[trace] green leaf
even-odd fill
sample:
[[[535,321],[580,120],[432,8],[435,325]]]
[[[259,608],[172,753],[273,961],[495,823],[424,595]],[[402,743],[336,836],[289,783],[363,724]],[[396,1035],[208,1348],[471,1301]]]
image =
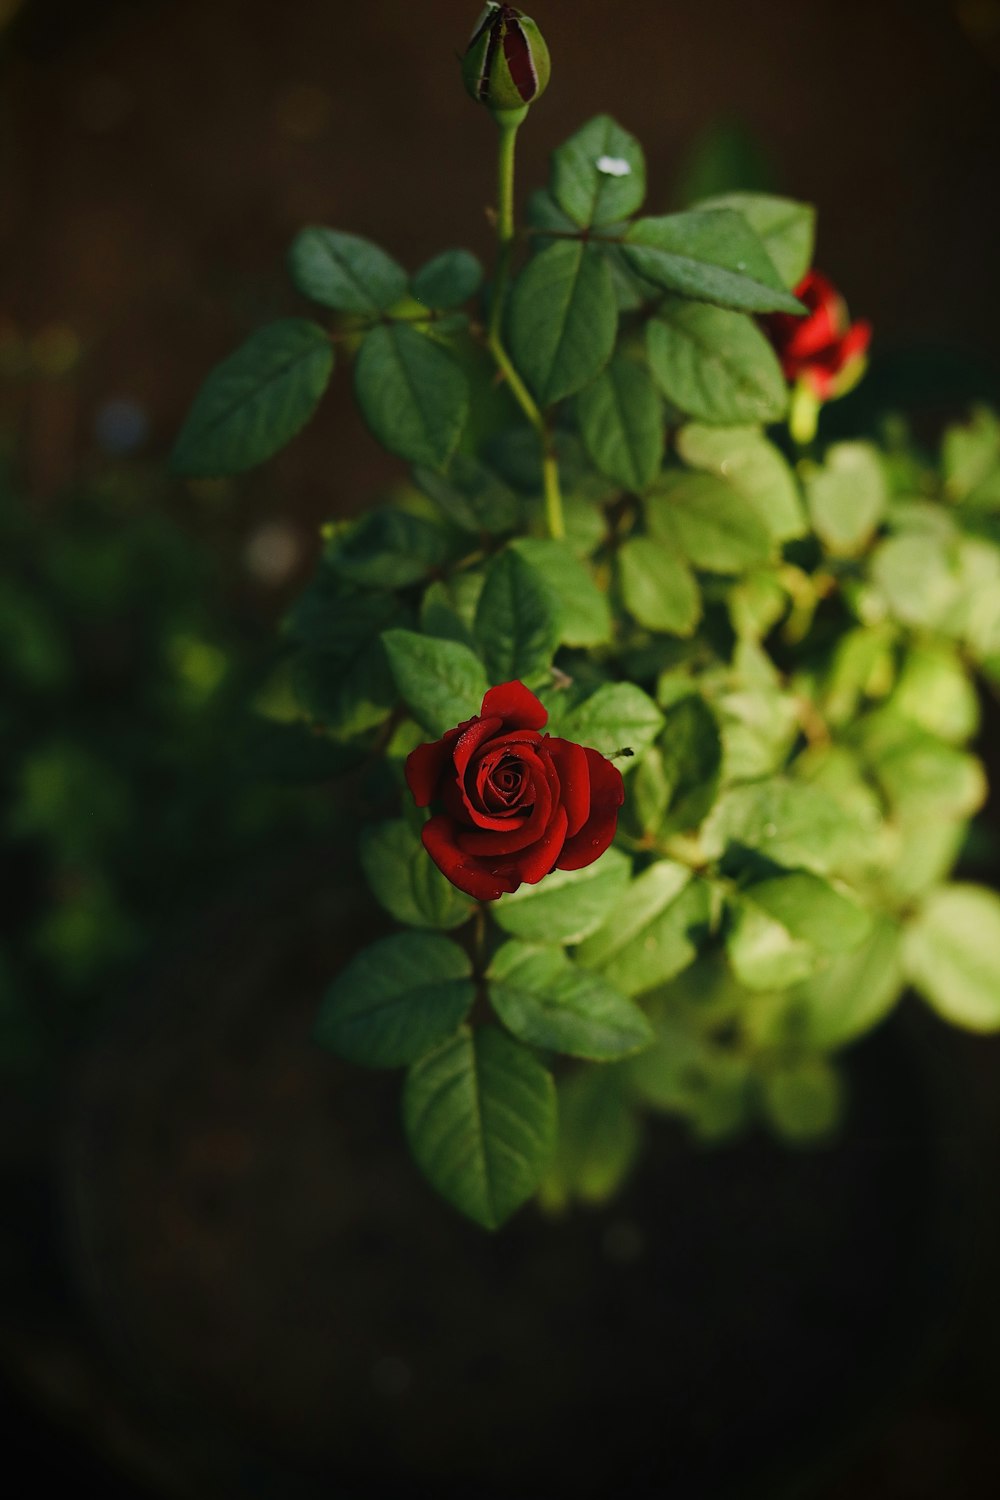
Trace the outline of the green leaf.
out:
[[[639,142],[607,115],[600,115],[588,122],[555,151],[552,158],[551,189],[554,199],[569,218],[580,227],[608,225],[628,217],[637,211],[645,197],[646,173],[644,156]]]
[[[695,211],[637,220],[628,228],[624,250],[626,259],[640,275],[669,292],[745,312],[804,312],[802,304],[787,291],[764,246],[742,215],[730,209]]]
[[[325,330],[305,319],[284,319],[260,330],[211,372],[191,408],[171,455],[171,471],[181,476],[210,478],[240,473],[270,458],[296,436],[313,414],[327,386],[334,367],[334,351]]]
[[[865,549],[885,514],[888,502],[888,488],[882,464],[877,451],[870,443],[853,442],[838,444],[828,449],[824,466],[807,477],[806,491],[812,526],[829,552],[836,556],[856,556]]]
[[[435,502],[453,522],[464,530],[476,534],[483,532],[496,535],[515,529],[519,524],[521,507],[518,496],[496,472],[477,459],[460,451],[454,455],[446,475],[419,465],[414,472],[414,479],[419,488]]]
[[[289,254],[289,270],[296,288],[306,296],[324,306],[346,312],[374,316],[387,311],[407,294],[406,272],[376,244],[356,235],[312,226],[303,230],[294,241]]]
[[[640,492],[654,478],[662,464],[665,443],[663,406],[657,391],[645,367],[622,355],[616,355],[601,374],[577,396],[576,412],[582,438],[589,454],[600,471],[629,490]]]
[[[366,826],[362,831],[360,849],[362,866],[376,899],[398,922],[412,927],[448,930],[461,926],[472,913],[473,903],[450,883],[433,863],[414,828],[404,820],[399,819]]]
[[[710,907],[708,887],[701,881],[692,878],[689,870],[668,860],[659,860],[636,879],[608,913],[604,925],[581,945],[576,953],[580,963],[603,972],[624,995],[635,996],[663,984],[691,963],[708,932]]]
[[[683,636],[692,635],[701,615],[701,599],[697,583],[688,565],[675,548],[648,537],[637,537],[626,540],[617,553],[619,583],[626,608],[639,623],[648,629]]]
[[[354,369],[355,393],[364,418],[377,440],[389,451],[417,464],[442,468],[457,445],[467,418],[469,389],[464,375],[450,353],[411,326],[397,322],[373,328],[364,338]]]
[[[606,594],[598,587],[588,566],[575,555],[567,543],[544,538],[527,537],[515,539],[509,546],[541,574],[556,596],[559,604],[559,640],[568,646],[583,647],[608,643],[612,639],[613,625],[610,607]]]
[[[535,1191],[555,1149],[557,1122],[556,1099],[552,1077],[529,1050],[491,1025],[471,1031],[467,1028],[414,1066],[407,1078],[403,1100],[404,1128],[417,1163],[437,1191],[456,1208],[486,1229],[496,1229]]]
[[[714,425],[765,423],[782,419],[788,407],[788,390],[776,354],[763,333],[751,319],[742,314],[675,298],[666,299],[647,325],[646,346],[651,372],[666,399],[683,413]]]
[[[414,275],[411,285],[412,295],[427,307],[435,309],[449,309],[466,302],[481,288],[484,270],[476,256],[464,249],[454,249],[443,252],[429,262]]]
[[[439,736],[460,723],[478,714],[482,700],[489,685],[482,662],[467,648],[455,641],[436,639],[405,630],[389,630],[382,637],[398,690],[417,720],[434,736]]]
[[[741,192],[730,192],[702,200],[696,206],[700,211],[730,209],[741,214],[759,238],[785,286],[793,291],[811,266],[815,239],[815,210],[811,205],[768,194]]]
[[[504,944],[493,957],[487,976],[489,998],[501,1022],[519,1039],[537,1047],[595,1061],[611,1061],[635,1054],[652,1040],[652,1030],[640,1009],[600,976],[577,967],[560,948],[530,945],[515,941]]]
[[[633,757],[621,765],[624,775],[655,739],[663,724],[663,717],[649,696],[631,682],[619,682],[603,685],[568,714],[561,722],[561,734],[610,758],[625,746],[633,750]]]
[[[822,876],[834,873],[857,859],[860,834],[856,823],[832,797],[814,787],[776,777],[770,780],[733,788],[722,795],[703,828],[701,841],[704,854],[711,860],[727,856],[731,861],[745,865],[748,852],[787,869],[801,868]]]
[[[905,974],[943,1019],[972,1031],[987,1032],[1000,1028],[1000,897],[995,892],[970,884],[944,885],[931,894],[911,925],[904,930],[902,955]]]
[[[447,582],[436,580],[426,590],[420,608],[420,629],[422,634],[459,642],[478,656],[478,648],[472,629],[475,609],[485,576],[478,572],[454,574]]]
[[[474,632],[483,652],[489,680],[494,683],[533,679],[549,669],[558,638],[558,602],[543,574],[512,549],[507,549],[491,561],[476,611]]]
[[[954,647],[941,643],[913,643],[906,653],[891,701],[891,708],[930,733],[951,743],[963,744],[977,732],[980,720],[979,700],[973,680]]]
[[[973,756],[927,733],[908,720],[899,718],[890,710],[866,716],[857,730],[858,741],[890,803],[903,819],[964,818],[978,809],[986,796],[985,774],[980,762]]]
[[[555,1156],[538,1192],[544,1208],[563,1210],[574,1198],[594,1207],[608,1201],[622,1184],[638,1153],[641,1142],[641,1130],[633,1108],[624,1094],[620,1069],[594,1067],[581,1069],[558,1080],[559,1136]]]
[[[759,428],[747,426],[723,427],[689,423],[676,436],[677,451],[688,466],[723,477],[747,502],[775,540],[784,541],[803,536],[808,529],[801,498],[792,469],[778,448],[764,437]]]
[[[361,586],[382,590],[402,588],[425,579],[442,566],[448,554],[448,540],[441,528],[417,515],[388,506],[367,513],[335,535],[325,554],[325,560],[333,571]]]
[[[608,910],[624,892],[631,876],[631,860],[612,846],[594,863],[582,869],[571,871],[555,870],[536,885],[523,884],[516,892],[504,895],[491,905],[491,914],[499,926],[510,935],[534,943],[577,944],[603,924]]]
[[[379,940],[355,955],[328,990],[317,1023],[317,1040],[350,1062],[369,1067],[398,1067],[414,1062],[456,1031],[476,997],[471,962],[466,953],[449,940],[432,934],[401,933]]]
[[[749,990],[765,992],[783,988],[808,977],[818,963],[818,954],[810,944],[793,936],[781,923],[773,919],[764,911],[748,902],[737,900],[730,909],[730,923],[726,935],[726,951],[737,980]]]
[[[598,374],[612,355],[617,328],[617,304],[609,270],[601,255],[581,242],[568,240],[555,243],[534,256],[519,275],[511,292],[507,322],[510,353],[516,366],[544,406],[580,391]]]
[[[855,951],[835,956],[793,991],[792,1001],[799,1020],[802,1038],[807,1045],[826,1051],[841,1047],[874,1028],[889,1012],[900,996],[904,982],[900,954],[900,932],[887,917],[878,916],[868,939]]]
[[[699,694],[690,693],[666,708],[664,729],[657,746],[667,797],[660,828],[662,832],[683,831],[698,826],[713,806],[718,788],[722,763],[722,746],[718,724],[712,711]]]
[[[950,426],[945,433],[942,448],[942,461],[946,491],[950,499],[977,509],[994,510],[1000,508],[1000,420],[990,408],[980,406],[974,409],[968,424]]]
[[[834,1068],[822,1058],[809,1058],[767,1071],[762,1079],[762,1099],[765,1116],[771,1126],[783,1139],[793,1144],[811,1144],[828,1138],[834,1133],[843,1112],[843,1100],[840,1079]]]
[[[378,726],[387,716],[396,696],[380,633],[401,618],[398,604],[386,596],[344,598],[331,583],[329,571],[323,566],[313,585],[302,596],[285,624],[290,637],[302,647],[293,665],[293,678],[300,703],[309,716],[345,738]]]
[[[825,881],[807,871],[800,870],[789,872],[751,884],[742,890],[742,899],[753,904],[779,923],[794,937],[807,943],[821,953],[836,954],[852,951],[861,945],[871,933],[872,919],[869,913]]]
[[[645,512],[650,532],[665,544],[677,548],[698,568],[722,574],[737,573],[769,560],[774,550],[772,539],[756,513],[727,481],[713,475],[690,472],[666,475],[645,501]]]

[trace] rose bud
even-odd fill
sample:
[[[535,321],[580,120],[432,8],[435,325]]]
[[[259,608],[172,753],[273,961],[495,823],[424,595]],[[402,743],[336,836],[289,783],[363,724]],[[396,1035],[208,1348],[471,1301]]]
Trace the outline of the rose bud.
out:
[[[812,431],[803,436],[796,432],[800,440],[807,441],[814,433],[819,404],[844,395],[857,384],[864,372],[871,333],[870,323],[863,321],[851,323],[845,302],[831,282],[820,273],[812,269],[797,286],[794,294],[809,309],[804,317],[785,314],[772,314],[764,320],[765,329],[777,353],[785,376],[796,388],[793,404],[793,429],[798,412],[800,426],[811,423]]]
[[[522,683],[515,681],[488,690],[478,715],[449,730],[439,741],[419,745],[407,758],[405,776],[417,807],[438,807],[422,829],[423,844],[437,866],[455,886],[479,900],[494,900],[526,883],[535,884],[555,868],[573,870],[592,864],[606,851],[614,836],[625,789],[619,770],[596,750],[541,733],[548,717],[546,709]]]
[[[521,111],[541,95],[548,84],[550,73],[550,59],[547,46],[535,21],[510,4],[491,3],[486,6],[477,23],[462,62],[463,81],[471,97],[485,104],[495,113]]]

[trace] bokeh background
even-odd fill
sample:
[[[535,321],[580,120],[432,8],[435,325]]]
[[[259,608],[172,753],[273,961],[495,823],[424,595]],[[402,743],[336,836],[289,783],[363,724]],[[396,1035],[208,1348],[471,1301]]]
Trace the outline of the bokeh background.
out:
[[[336,808],[304,787],[269,787],[246,755],[241,716],[266,678],[276,620],[316,555],[320,523],[364,505],[400,472],[363,431],[342,378],[301,440],[262,471],[234,483],[182,487],[164,474],[168,448],[204,372],[263,319],[299,309],[281,265],[293,233],[310,221],[367,234],[413,267],[449,243],[489,255],[492,127],[461,92],[455,61],[475,18],[472,0],[0,0],[0,629],[4,897],[0,934],[0,1347],[12,1437],[39,1481],[89,1477],[109,1494],[244,1495],[381,1494],[393,1471],[435,1496],[528,1493],[518,1453],[548,1495],[598,1482],[600,1455],[639,1454],[624,1494],[782,1494],[958,1500],[1000,1493],[997,1169],[1000,1165],[999,1047],[904,1017],[902,1053],[878,1038],[855,1066],[856,1126],[841,1152],[788,1160],[760,1143],[708,1159],[664,1135],[631,1196],[609,1214],[554,1228],[527,1222],[490,1248],[426,1203],[400,1156],[392,1092],[342,1074],[308,1047],[310,1008],[358,919]],[[1000,145],[1000,0],[537,0],[554,59],[553,84],[522,135],[521,183],[543,182],[548,151],[594,112],[609,111],[645,143],[656,211],[732,186],[773,188],[819,205],[818,261],[876,332],[866,387],[830,413],[829,432],[864,430],[884,408],[906,409],[923,432],[1000,390],[1000,300],[995,293]],[[978,878],[987,870],[995,807],[983,822]]]

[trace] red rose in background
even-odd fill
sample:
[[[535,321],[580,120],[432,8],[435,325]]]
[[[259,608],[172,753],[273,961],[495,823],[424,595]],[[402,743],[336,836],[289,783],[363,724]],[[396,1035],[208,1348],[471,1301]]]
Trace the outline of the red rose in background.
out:
[[[871,335],[870,323],[863,321],[850,323],[847,307],[836,288],[819,272],[812,269],[795,289],[795,295],[808,307],[807,315],[772,314],[764,320],[764,326],[777,353],[785,376],[793,384],[804,383],[820,402],[845,393],[860,376]]]
[[[418,746],[406,760],[406,778],[417,807],[440,806],[422,829],[423,844],[437,866],[454,885],[479,900],[493,900],[525,883],[535,884],[555,868],[574,870],[595,862],[611,843],[624,797],[623,779],[615,766],[595,750],[541,733],[548,717],[545,707],[517,680],[488,690],[478,715],[450,730],[438,741]]]

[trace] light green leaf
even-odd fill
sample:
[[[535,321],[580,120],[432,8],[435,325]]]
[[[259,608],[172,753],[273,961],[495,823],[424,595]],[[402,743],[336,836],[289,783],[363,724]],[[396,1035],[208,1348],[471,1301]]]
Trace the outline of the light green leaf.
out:
[[[962,583],[956,556],[937,536],[918,533],[903,533],[880,542],[872,555],[871,566],[872,580],[894,618],[907,625],[942,629],[960,599]]]
[[[171,456],[171,471],[181,476],[211,478],[240,473],[270,458],[297,434],[313,414],[327,386],[334,367],[334,351],[325,330],[305,319],[285,319],[258,330],[235,352],[214,369],[199,392],[180,433]]]
[[[632,861],[624,854],[612,846],[594,863],[580,870],[566,871],[556,869],[536,885],[523,884],[516,892],[504,895],[491,905],[491,916],[506,933],[533,943],[571,944],[580,942],[602,924],[609,908],[623,893],[630,879]]]
[[[692,878],[689,870],[668,860],[659,860],[640,875],[608,913],[604,925],[581,945],[576,956],[583,965],[602,971],[623,994],[636,996],[666,982],[693,960],[708,931],[710,907],[708,887],[701,881]]]
[[[753,320],[742,314],[676,298],[667,298],[647,325],[646,347],[651,373],[668,401],[685,414],[715,425],[773,422],[782,419],[788,407],[788,389],[773,348]]]
[[[706,858],[716,859],[728,854],[736,863],[744,863],[747,851],[788,869],[800,868],[828,876],[857,859],[861,834],[854,820],[836,800],[813,786],[775,777],[767,781],[736,787],[724,793],[704,825],[701,842]]]
[[[549,669],[559,634],[558,601],[543,574],[512,549],[507,549],[491,561],[476,611],[474,632],[483,652],[489,680],[494,683],[532,679]]]
[[[414,275],[411,285],[412,294],[419,302],[432,309],[449,309],[460,305],[476,294],[483,282],[483,269],[477,257],[462,248],[443,252],[429,262]]]
[[[471,961],[463,950],[445,938],[429,934],[401,933],[377,941],[353,957],[328,990],[317,1023],[317,1040],[350,1062],[369,1067],[399,1067],[415,1061],[456,1031],[475,999]]]
[[[778,448],[766,439],[758,427],[746,426],[723,427],[689,423],[676,436],[676,446],[680,455],[689,466],[723,477],[742,495],[775,540],[783,541],[803,536],[808,529],[801,498],[792,469]]]
[[[486,1229],[497,1229],[535,1190],[552,1156],[556,1144],[557,1116],[555,1089],[551,1075],[528,1049],[491,1025],[471,1031],[467,1028],[414,1066],[407,1077],[403,1100],[404,1129],[418,1165],[438,1192],[456,1208]]]
[[[868,715],[857,730],[857,739],[889,801],[903,819],[964,818],[978,809],[986,796],[985,774],[980,762],[973,756],[927,733],[908,720],[899,718],[890,710]]]
[[[945,433],[942,448],[942,459],[947,495],[953,500],[981,510],[995,510],[1000,508],[1000,418],[989,408],[981,406],[974,409],[968,423],[949,427]]]
[[[768,194],[743,192],[731,192],[703,200],[694,206],[701,211],[725,209],[734,210],[742,215],[759,238],[785,286],[793,291],[811,266],[815,234],[815,210],[811,205]]]
[[[448,555],[448,539],[442,529],[421,517],[394,507],[386,506],[367,513],[335,535],[325,554],[325,561],[334,572],[362,586],[384,590],[402,588],[420,581],[441,567]]]
[[[787,291],[762,242],[741,214],[729,208],[639,219],[629,227],[624,248],[626,259],[640,275],[669,292],[745,312],[803,312],[803,306]]]
[[[630,490],[640,492],[652,480],[661,467],[665,447],[664,414],[661,399],[645,367],[623,355],[616,355],[604,370],[576,399],[577,418],[584,443],[598,470]]]
[[[641,1010],[599,975],[577,967],[559,947],[534,946],[515,941],[504,944],[493,957],[487,976],[489,998],[501,1022],[520,1040],[544,1049],[595,1061],[611,1061],[636,1053],[652,1040],[652,1031]]]
[[[636,1158],[641,1142],[641,1129],[635,1113],[624,1093],[620,1069],[594,1067],[581,1069],[560,1079],[558,1084],[559,1136],[555,1157],[538,1191],[543,1207],[559,1211],[574,1199],[595,1207],[609,1200],[619,1188]]]
[[[931,894],[911,925],[904,929],[902,955],[905,974],[943,1019],[972,1031],[987,1032],[1000,1028],[1000,897],[995,892],[970,884],[944,885]]]
[[[627,540],[619,549],[617,559],[620,587],[626,608],[639,623],[648,629],[683,636],[692,635],[701,615],[701,599],[697,583],[687,563],[675,548],[649,537],[635,537]]]
[[[979,700],[973,680],[954,647],[941,643],[924,642],[912,644],[906,653],[890,703],[893,710],[907,718],[931,734],[954,744],[964,744],[977,732],[980,719]]]
[[[866,548],[885,513],[888,502],[888,488],[882,464],[877,451],[870,443],[853,442],[838,444],[828,449],[824,466],[807,477],[806,491],[812,526],[829,552],[836,556],[856,556]]]
[[[781,923],[771,918],[766,912],[747,901],[737,900],[730,909],[731,920],[726,935],[726,951],[737,980],[749,990],[766,992],[783,988],[807,978],[818,963],[818,954],[810,944],[793,936]]]
[[[828,1138],[834,1133],[843,1112],[843,1093],[839,1077],[835,1069],[823,1059],[815,1057],[767,1070],[762,1081],[762,1099],[765,1117],[774,1130],[789,1143],[809,1145]]]
[[[779,923],[794,937],[807,943],[822,954],[837,954],[854,950],[866,940],[872,929],[872,916],[828,883],[807,871],[797,870],[756,882],[742,889],[742,899],[753,904]]]
[[[823,1051],[839,1048],[874,1028],[890,1011],[900,996],[904,982],[900,956],[900,933],[895,924],[886,917],[878,916],[868,939],[854,951],[833,957],[792,993],[791,1002],[795,1009],[803,1043]]]
[[[541,574],[556,596],[559,604],[559,639],[565,645],[581,647],[605,644],[611,640],[613,628],[611,612],[607,596],[598,586],[588,566],[576,556],[568,544],[546,538],[525,537],[515,539],[509,546]]]
[[[507,324],[510,352],[515,364],[544,406],[580,391],[597,375],[612,355],[617,328],[617,304],[608,266],[598,253],[577,240],[558,241],[535,255],[518,276],[510,297]]]
[[[439,871],[427,853],[416,830],[403,819],[365,825],[361,835],[360,853],[362,866],[375,897],[396,920],[410,927],[449,930],[458,927],[471,916],[473,903]]]
[[[377,245],[357,235],[312,226],[303,230],[294,241],[289,254],[289,270],[296,288],[306,296],[324,306],[351,313],[377,315],[386,311],[406,295],[407,277],[405,271]]]
[[[386,632],[382,637],[398,690],[415,717],[433,736],[439,736],[479,712],[488,684],[483,664],[469,649],[454,641],[438,639],[399,629]]]
[[[441,468],[457,445],[466,421],[469,400],[466,378],[449,352],[409,325],[396,322],[373,328],[364,338],[354,369],[355,393],[363,415],[374,436],[389,451],[414,463]]]
[[[628,217],[637,211],[644,199],[646,183],[645,161],[640,143],[607,115],[600,115],[588,122],[555,151],[552,158],[551,192],[558,205],[575,224],[582,227],[608,225]]]
[[[618,682],[601,686],[589,697],[570,711],[561,724],[562,736],[610,757],[626,746],[633,751],[633,757],[623,762],[620,768],[625,775],[655,739],[663,724],[663,717],[648,695],[631,682]]]
[[[769,560],[774,550],[772,538],[754,510],[727,481],[710,474],[685,472],[665,476],[644,501],[647,523],[651,534],[668,546],[677,547],[698,568],[722,574],[736,573]]]

